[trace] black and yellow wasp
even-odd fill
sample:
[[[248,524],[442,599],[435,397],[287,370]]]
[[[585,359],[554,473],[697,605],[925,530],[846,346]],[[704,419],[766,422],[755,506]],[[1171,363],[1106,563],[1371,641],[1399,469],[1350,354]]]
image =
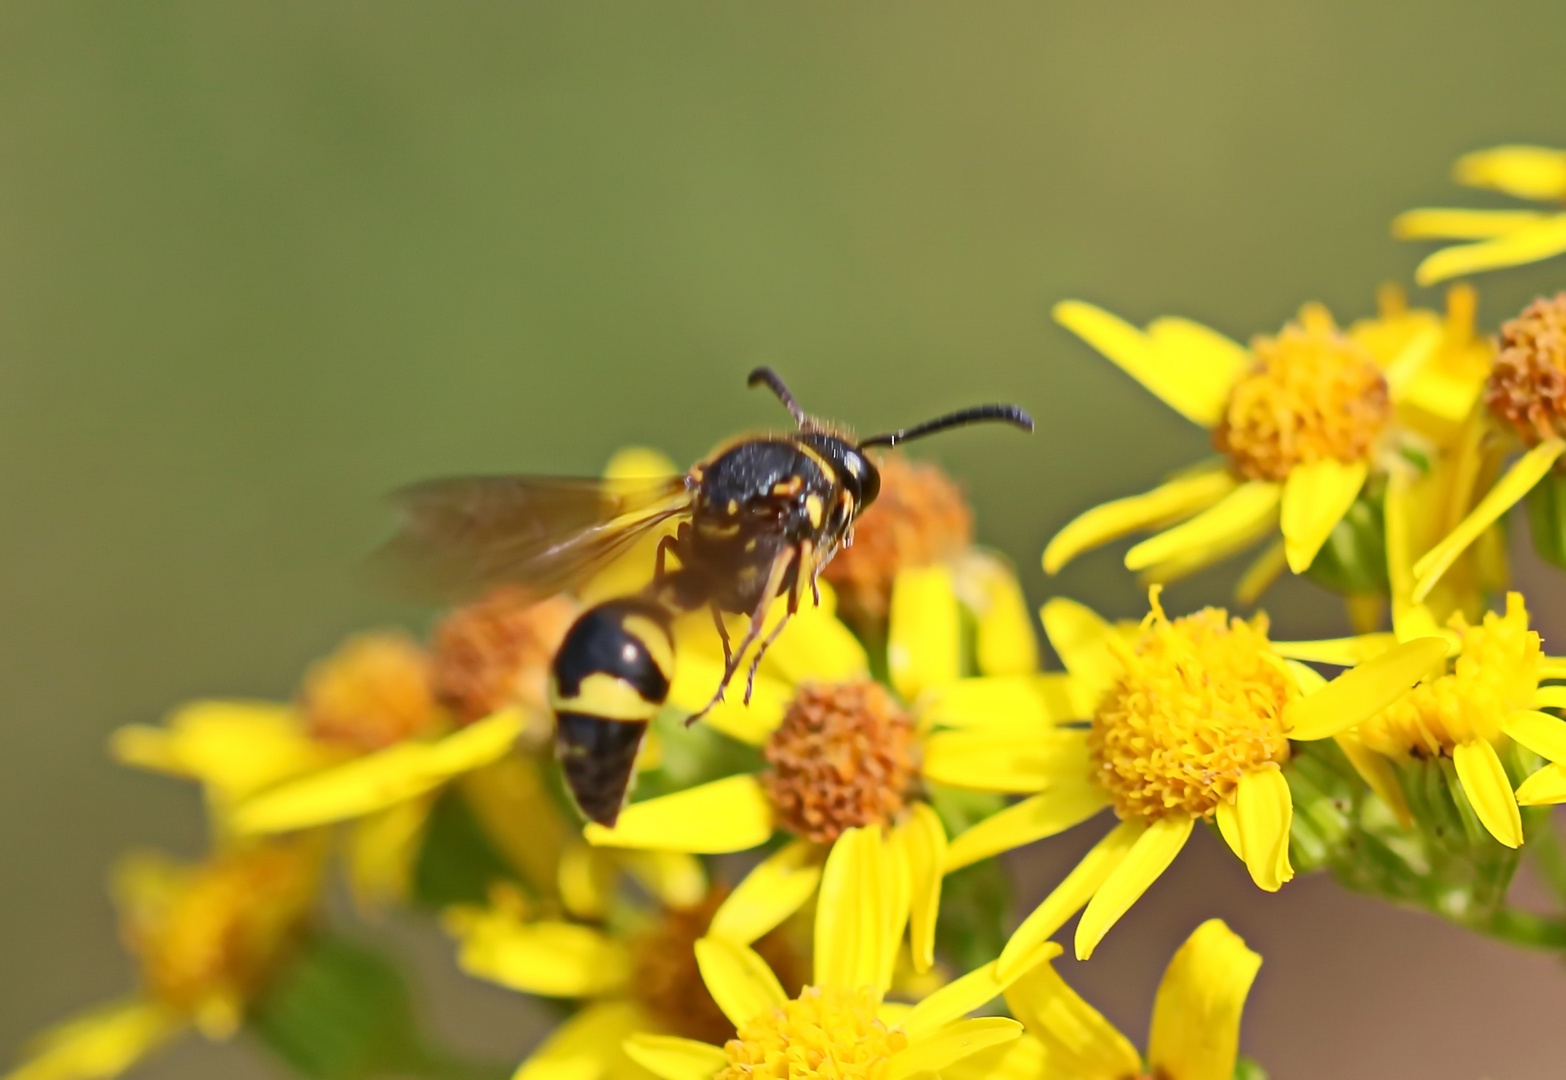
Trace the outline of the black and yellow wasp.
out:
[[[568,787],[587,818],[612,827],[626,798],[634,761],[648,724],[664,705],[676,664],[671,624],[678,614],[709,607],[724,644],[726,666],[708,709],[718,702],[753,645],[749,677],[808,589],[819,603],[818,576],[840,548],[852,543],[852,523],[879,495],[879,471],[864,452],[961,425],[998,420],[1031,431],[1033,420],[1018,406],[987,405],[961,410],[917,426],[856,441],[847,432],[806,415],[776,373],[764,366],[750,373],[749,386],[764,385],[777,395],[798,425],[788,434],[746,435],[722,445],[683,476],[627,481],[510,476],[440,479],[411,486],[397,495],[405,523],[386,551],[405,575],[445,599],[464,599],[497,584],[521,585],[541,596],[577,587],[656,528],[677,522],[677,530],[659,542],[651,582],[641,593],[600,603],[580,615],[554,657],[550,699],[557,719],[557,748]],[[736,649],[724,629],[724,612],[749,616],[748,630]],[[786,595],[786,616],[758,643],[771,599]]]

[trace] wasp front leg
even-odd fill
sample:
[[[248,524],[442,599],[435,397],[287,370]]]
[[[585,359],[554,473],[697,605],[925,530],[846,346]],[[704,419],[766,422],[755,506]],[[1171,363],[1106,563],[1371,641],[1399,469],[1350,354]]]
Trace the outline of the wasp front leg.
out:
[[[700,710],[687,719],[686,726],[693,724],[724,699],[724,694],[728,684],[736,673],[739,663],[752,646],[757,644],[771,601],[780,591],[789,569],[800,556],[796,548],[786,548],[775,558],[755,609],[750,615],[747,630],[738,647],[726,660],[723,676],[711,700]],[[751,670],[751,684],[754,678],[755,668],[765,651],[766,645],[770,644],[781,628],[781,624],[770,635],[758,651]],[[790,608],[783,621],[797,608],[796,589],[791,592]],[[748,683],[745,700],[748,705],[751,687]]]

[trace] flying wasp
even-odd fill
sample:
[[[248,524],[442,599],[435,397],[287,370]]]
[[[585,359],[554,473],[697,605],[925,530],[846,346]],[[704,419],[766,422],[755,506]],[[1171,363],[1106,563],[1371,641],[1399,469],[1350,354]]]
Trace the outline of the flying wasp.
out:
[[[879,495],[879,472],[865,452],[956,427],[997,420],[1031,432],[1034,422],[1019,406],[986,404],[857,441],[847,431],[806,414],[777,374],[764,366],[751,372],[747,385],[768,387],[789,411],[798,428],[786,434],[748,435],[725,443],[682,476],[629,480],[496,476],[442,479],[416,484],[396,494],[404,524],[385,552],[411,578],[445,600],[465,600],[498,583],[521,586],[541,596],[575,588],[658,527],[678,523],[658,544],[652,581],[641,593],[600,603],[584,612],[569,629],[553,660],[550,699],[556,718],[556,748],[569,789],[586,818],[612,827],[626,799],[634,761],[649,723],[665,703],[676,664],[672,624],[678,615],[708,607],[723,641],[726,665],[711,700],[692,722],[720,701],[750,649],[746,702],[761,658],[809,592],[819,604],[818,576],[840,548],[851,545],[854,520]],[[747,630],[736,648],[722,621],[725,612],[748,616]],[[772,599],[786,595],[786,614],[763,639],[762,630]]]

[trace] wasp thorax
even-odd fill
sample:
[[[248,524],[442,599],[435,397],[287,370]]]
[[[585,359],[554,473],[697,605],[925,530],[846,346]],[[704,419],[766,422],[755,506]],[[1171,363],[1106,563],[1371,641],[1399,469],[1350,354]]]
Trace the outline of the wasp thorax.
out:
[[[1211,608],[1170,621],[1155,600],[1153,609],[1134,644],[1112,643],[1122,671],[1095,711],[1088,740],[1095,775],[1107,791],[1120,818],[1156,819],[1174,811],[1203,817],[1214,813],[1219,803],[1233,798],[1241,776],[1288,760],[1289,748],[1282,721],[1283,707],[1299,693],[1290,674],[1269,647],[1264,616],[1248,623]]]
[[[1368,460],[1392,415],[1392,408],[1385,379],[1371,352],[1339,331],[1326,309],[1310,304],[1275,337],[1259,337],[1251,343],[1255,364],[1234,386],[1213,436],[1216,448],[1228,456],[1235,472],[1245,479],[1283,481],[1295,466],[1329,459],[1350,463]]]
[[[713,888],[701,902],[691,907],[666,909],[659,920],[631,943],[632,990],[640,1004],[664,1032],[720,1046],[735,1035],[735,1027],[715,1002],[703,979],[694,952],[695,943],[707,934],[714,914],[728,894],[727,888]],[[787,993],[797,992],[803,982],[804,963],[780,930],[770,931],[751,946],[766,961]]]
[[[1529,447],[1545,440],[1566,436],[1566,291],[1551,298],[1538,298],[1516,318],[1502,325],[1499,349],[1485,391],[1486,405],[1495,417],[1511,426]]]
[[[358,750],[373,751],[435,731],[443,721],[435,702],[429,660],[420,645],[397,631],[361,635],[348,640],[332,655],[314,665],[306,675],[299,702],[311,734],[322,741],[342,744]]]
[[[828,844],[849,828],[893,822],[902,812],[918,775],[913,722],[883,687],[869,680],[801,687],[764,751],[770,769],[762,779],[781,826],[801,837]]]
[[[725,1044],[726,1066],[716,1074],[715,1080],[792,1080],[803,1077],[832,1077],[841,1080],[885,1080],[892,1056],[907,1046],[907,1035],[879,1019],[880,994],[870,988],[855,990],[807,987],[794,999],[760,1014],[740,1027],[736,1038]]]
[[[435,629],[432,644],[434,694],[460,724],[474,722],[507,707],[519,707],[527,719],[531,741],[541,744],[550,737],[548,687],[550,662],[580,609],[574,599],[561,595],[540,600],[527,590],[501,587],[479,600],[455,610]]]
[[[838,591],[847,615],[876,622],[886,617],[894,579],[902,568],[927,566],[955,556],[973,543],[973,514],[959,486],[934,463],[912,461],[894,452],[879,463],[880,491],[878,499],[856,519],[853,545],[839,553],[822,574]]]

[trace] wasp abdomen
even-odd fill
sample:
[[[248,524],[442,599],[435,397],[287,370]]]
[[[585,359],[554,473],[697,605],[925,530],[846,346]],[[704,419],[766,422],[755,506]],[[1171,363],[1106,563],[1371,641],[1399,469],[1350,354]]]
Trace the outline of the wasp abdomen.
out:
[[[558,752],[566,782],[581,811],[591,820],[612,828],[624,802],[637,754],[648,724],[663,707],[674,672],[674,649],[670,627],[671,613],[662,605],[645,598],[625,598],[602,603],[584,612],[570,628],[554,659],[550,701],[556,715]]]

